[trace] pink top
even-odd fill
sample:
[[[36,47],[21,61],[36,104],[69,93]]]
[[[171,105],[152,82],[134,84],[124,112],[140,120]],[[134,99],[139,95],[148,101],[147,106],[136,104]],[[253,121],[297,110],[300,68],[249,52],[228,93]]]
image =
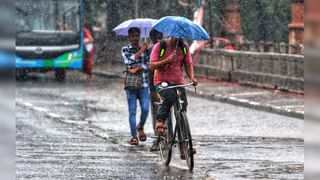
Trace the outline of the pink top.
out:
[[[170,84],[175,84],[177,85],[184,84],[183,64],[192,64],[192,58],[189,49],[188,45],[187,47],[188,50],[186,55],[183,54],[182,48],[178,47],[177,52],[177,60],[168,64],[166,64],[159,68],[155,70],[154,77],[154,85],[158,85],[162,82],[166,82]],[[160,47],[160,43],[157,43],[153,48],[150,57],[150,61],[152,62],[156,62],[159,58]],[[167,44],[165,53],[162,59],[164,59],[168,57],[174,51],[175,47],[172,48]]]

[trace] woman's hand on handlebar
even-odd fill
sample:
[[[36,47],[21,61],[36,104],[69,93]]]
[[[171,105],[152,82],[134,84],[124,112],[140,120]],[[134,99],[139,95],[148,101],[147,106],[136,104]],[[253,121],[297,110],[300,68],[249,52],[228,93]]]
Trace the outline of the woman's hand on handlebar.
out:
[[[191,85],[196,86],[198,85],[198,82],[196,78],[195,78],[190,81],[194,84]]]

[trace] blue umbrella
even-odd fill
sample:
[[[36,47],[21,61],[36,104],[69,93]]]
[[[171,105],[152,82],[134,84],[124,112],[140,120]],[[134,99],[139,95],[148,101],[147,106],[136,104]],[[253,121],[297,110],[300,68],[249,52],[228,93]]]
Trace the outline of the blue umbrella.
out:
[[[149,34],[152,28],[152,25],[158,20],[147,18],[139,18],[137,19],[133,19],[125,21],[120,24],[113,29],[113,30],[117,35],[124,36],[128,36],[128,31],[130,28],[135,27],[139,28],[141,32],[141,37],[145,37],[143,38],[149,37]]]
[[[208,40],[209,36],[205,29],[186,18],[182,17],[172,16],[166,16],[157,21],[153,26],[153,28],[161,32],[166,36],[171,36],[177,38],[193,40]]]

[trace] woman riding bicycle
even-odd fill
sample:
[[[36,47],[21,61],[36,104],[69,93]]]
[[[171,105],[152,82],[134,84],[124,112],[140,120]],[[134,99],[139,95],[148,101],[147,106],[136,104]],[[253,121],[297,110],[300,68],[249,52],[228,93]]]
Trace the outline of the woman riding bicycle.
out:
[[[194,74],[192,60],[188,45],[184,43],[182,39],[178,39],[173,37],[170,37],[162,43],[163,45],[165,42],[165,47],[163,50],[160,42],[155,45],[151,53],[150,58],[150,68],[155,69],[154,80],[154,84],[157,88],[162,82],[166,82],[170,85],[181,85],[185,83],[184,78],[183,68],[184,66],[187,75],[190,80],[195,87],[197,85],[197,81],[194,77]],[[168,118],[171,106],[175,103],[177,95],[175,89],[165,89],[159,93],[162,99],[162,103],[159,108],[159,113],[157,119],[156,126],[156,130],[160,135],[164,133],[165,127],[165,120]],[[187,106],[187,99],[184,87],[181,91],[181,96],[184,103],[183,110],[186,110]],[[161,53],[165,53],[162,56]]]

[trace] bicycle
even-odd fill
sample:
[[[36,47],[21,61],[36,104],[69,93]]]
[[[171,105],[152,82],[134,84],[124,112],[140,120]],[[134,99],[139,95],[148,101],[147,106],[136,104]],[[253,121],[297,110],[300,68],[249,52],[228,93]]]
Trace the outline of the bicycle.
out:
[[[164,84],[164,88],[161,84],[161,88],[159,92],[166,89],[175,88],[177,95],[177,99],[173,106],[171,107],[170,114],[165,124],[165,130],[162,135],[158,136],[159,148],[159,152],[162,162],[167,166],[169,165],[171,160],[173,147],[177,144],[179,145],[180,155],[185,158],[188,167],[191,172],[194,166],[194,157],[195,151],[193,148],[192,138],[190,129],[187,116],[185,110],[182,110],[183,102],[181,98],[181,88],[186,86],[193,85],[193,82],[188,84],[171,86]],[[175,127],[173,131],[173,118],[175,118]],[[162,103],[157,103],[160,104]]]

